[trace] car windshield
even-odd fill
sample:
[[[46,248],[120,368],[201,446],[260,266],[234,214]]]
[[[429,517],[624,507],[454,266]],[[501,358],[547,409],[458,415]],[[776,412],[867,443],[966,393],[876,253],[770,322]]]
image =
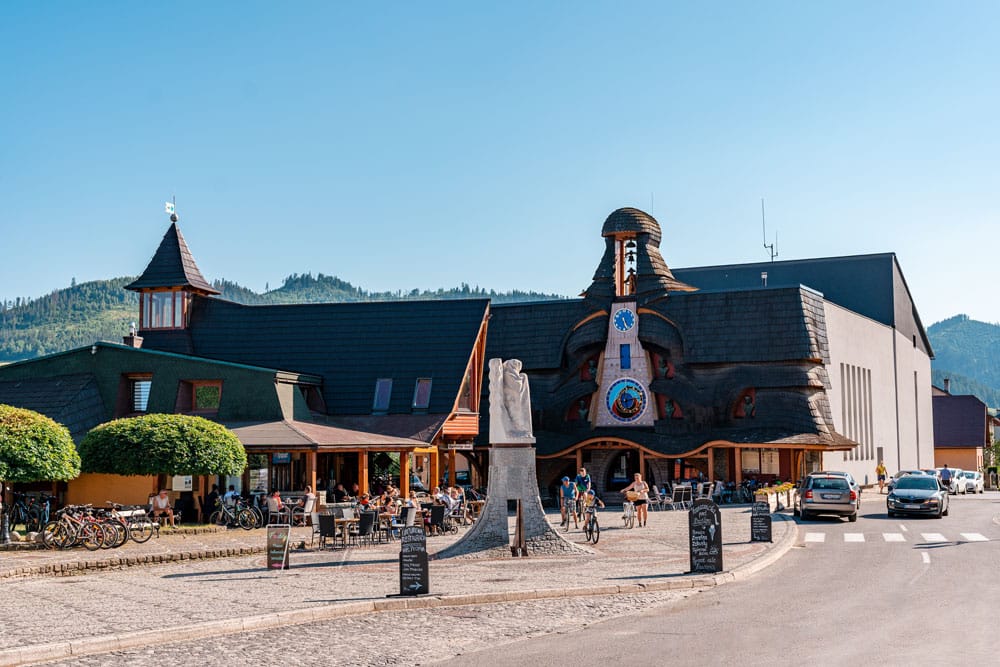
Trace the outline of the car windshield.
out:
[[[896,489],[915,489],[936,490],[938,486],[937,480],[928,476],[920,475],[921,476],[912,475],[901,478],[896,485]]]

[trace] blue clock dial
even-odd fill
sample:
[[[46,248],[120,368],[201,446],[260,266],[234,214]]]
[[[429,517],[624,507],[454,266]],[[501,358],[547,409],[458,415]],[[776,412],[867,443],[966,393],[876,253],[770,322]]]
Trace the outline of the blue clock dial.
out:
[[[627,331],[633,327],[635,323],[635,314],[629,308],[621,308],[616,311],[613,316],[613,323],[616,329],[622,332]]]

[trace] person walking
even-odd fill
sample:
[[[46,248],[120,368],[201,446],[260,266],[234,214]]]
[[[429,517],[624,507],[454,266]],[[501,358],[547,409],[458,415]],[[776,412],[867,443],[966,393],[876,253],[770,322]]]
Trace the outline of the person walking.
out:
[[[880,460],[875,470],[879,487],[880,493],[882,493],[885,485],[887,472],[884,462]]]
[[[951,494],[951,485],[952,473],[947,464],[944,465],[940,472],[941,481],[941,485]]]
[[[648,519],[648,498],[649,486],[642,478],[641,473],[634,473],[634,482],[622,489],[622,493],[627,494],[630,490],[639,496],[633,501],[636,508],[636,517],[640,527],[645,526]]]

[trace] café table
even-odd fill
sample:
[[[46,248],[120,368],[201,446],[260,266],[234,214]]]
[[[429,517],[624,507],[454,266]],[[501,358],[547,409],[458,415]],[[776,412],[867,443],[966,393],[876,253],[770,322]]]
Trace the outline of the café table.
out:
[[[481,513],[486,501],[480,500],[474,500],[466,502],[470,510],[471,514],[471,518],[478,519]]]
[[[347,543],[347,539],[351,524],[359,524],[359,519],[355,517],[351,518],[338,517],[334,519],[336,527],[338,527],[342,544],[346,549]]]

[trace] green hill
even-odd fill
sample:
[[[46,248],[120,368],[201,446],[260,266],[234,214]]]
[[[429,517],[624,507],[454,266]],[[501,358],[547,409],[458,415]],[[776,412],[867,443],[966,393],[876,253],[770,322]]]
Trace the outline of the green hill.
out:
[[[25,359],[89,345],[96,340],[120,341],[138,315],[138,295],[123,289],[134,277],[122,277],[114,279],[75,284],[34,300],[0,301],[0,363]],[[251,305],[414,299],[490,298],[497,303],[558,299],[565,297],[533,292],[485,290],[465,284],[451,289],[372,292],[357,287],[334,276],[307,273],[290,275],[279,288],[262,293],[257,293],[234,282],[223,279],[212,283],[221,293],[220,298]]]
[[[951,394],[974,394],[991,407],[1000,407],[1000,325],[971,320],[967,315],[958,315],[932,325],[928,329],[928,334],[935,356],[932,366],[934,383],[940,387],[947,376],[951,381]]]

